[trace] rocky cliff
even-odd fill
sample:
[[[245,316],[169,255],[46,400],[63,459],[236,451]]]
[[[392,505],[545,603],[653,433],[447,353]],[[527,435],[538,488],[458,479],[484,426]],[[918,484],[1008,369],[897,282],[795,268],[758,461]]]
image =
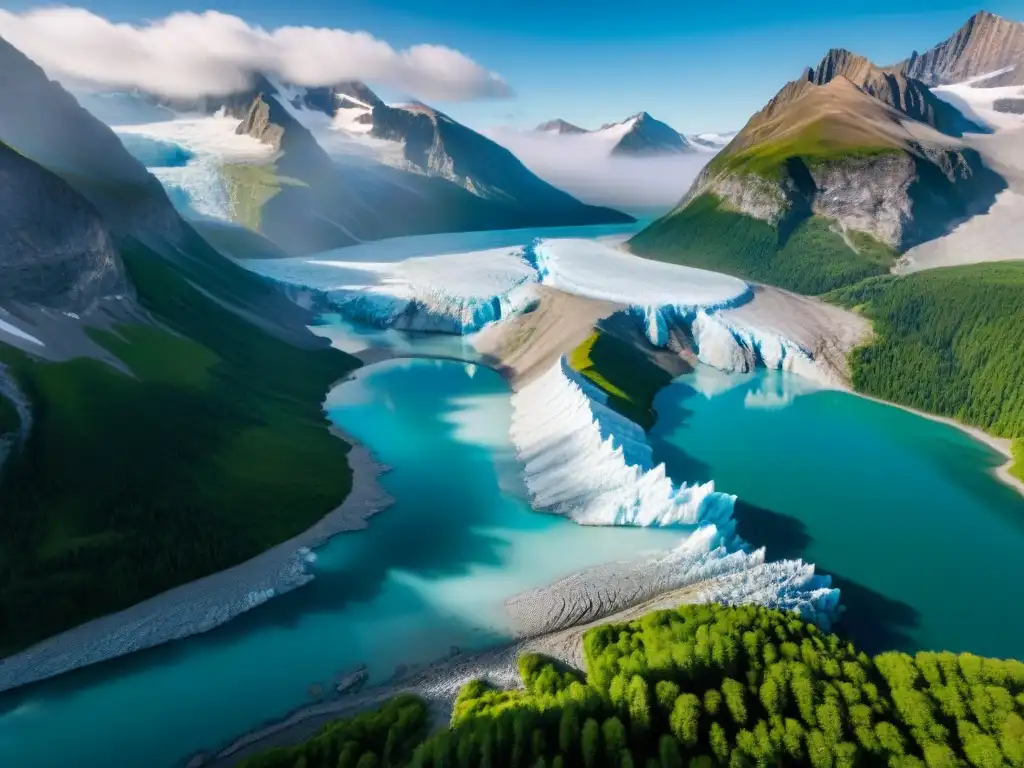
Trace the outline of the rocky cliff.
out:
[[[1002,70],[1009,70],[984,82],[985,87],[1024,84],[1024,23],[1012,21],[988,12],[983,11],[974,15],[951,37],[922,54],[915,51],[908,59],[890,68],[932,86],[962,82]]]
[[[636,236],[630,245],[640,254],[714,268],[721,262],[724,270],[807,292],[820,292],[888,269],[898,252],[943,234],[965,218],[990,207],[1005,181],[985,166],[978,154],[911,118],[909,110],[926,117],[928,101],[915,99],[920,93],[908,79],[877,79],[877,68],[847,52],[832,51],[820,65],[784,87],[705,168],[675,210]],[[822,279],[810,279],[807,274],[816,269]]]
[[[127,292],[127,285],[123,269],[107,228],[94,208],[62,179],[0,143],[0,301],[15,301],[78,313],[86,312],[101,297]]]
[[[898,72],[888,72],[872,64],[868,59],[844,49],[831,49],[817,66],[806,71],[806,78],[817,86],[826,85],[837,77],[845,77],[865,93],[891,106],[914,120],[927,124],[944,133],[960,137],[965,131],[984,132],[983,128],[966,119],[956,108],[934,96],[925,83]]]

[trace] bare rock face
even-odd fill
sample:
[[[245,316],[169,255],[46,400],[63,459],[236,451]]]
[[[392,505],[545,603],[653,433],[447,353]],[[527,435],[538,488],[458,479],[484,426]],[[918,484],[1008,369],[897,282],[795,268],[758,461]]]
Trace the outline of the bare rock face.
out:
[[[894,248],[899,248],[904,239],[904,231],[912,216],[912,204],[908,191],[917,175],[912,156],[905,152],[873,158],[850,158],[840,162],[823,164],[810,169],[815,189],[809,203],[814,214],[834,219],[844,228],[865,233]]]
[[[993,103],[993,107],[997,112],[1024,115],[1024,97],[1019,98],[1008,98],[998,99]]]
[[[809,166],[797,157],[790,160],[777,179],[768,179],[752,174],[702,172],[678,208],[682,208],[701,194],[710,193],[722,199],[732,210],[783,228],[814,214],[834,220],[842,229],[865,233],[899,251],[946,233],[959,221],[990,206],[996,193],[1005,187],[1004,180],[985,166],[975,151],[916,144],[905,150],[865,157],[851,156]]]
[[[789,208],[783,188],[777,183],[757,176],[742,176],[731,174],[713,175],[705,168],[699,175],[679,205],[680,210],[695,198],[707,193],[713,194],[725,201],[734,211],[776,225]]]
[[[929,125],[942,132],[958,136],[969,130],[980,131],[982,127],[971,123],[954,107],[935,97],[925,83],[898,72],[888,72],[876,66],[867,59],[844,49],[831,49],[816,68],[808,69],[805,75],[807,80],[819,86],[826,85],[838,77],[845,77],[867,94],[891,106],[911,118]]]
[[[930,86],[956,83],[1012,67],[1012,71],[1005,73],[997,79],[985,80],[984,86],[1024,84],[1024,23],[1007,20],[991,13],[982,11],[974,15],[950,38],[922,54],[914,52],[911,57],[893,68]]]
[[[11,300],[79,313],[88,310],[99,298],[125,292],[127,285],[122,266],[106,227],[94,207],[61,179],[4,145],[0,144],[0,300]]]
[[[280,125],[272,122],[270,105],[266,102],[261,94],[256,94],[235,132],[239,135],[248,135],[262,142],[271,146],[278,152],[281,148],[281,144],[284,134],[284,128]]]

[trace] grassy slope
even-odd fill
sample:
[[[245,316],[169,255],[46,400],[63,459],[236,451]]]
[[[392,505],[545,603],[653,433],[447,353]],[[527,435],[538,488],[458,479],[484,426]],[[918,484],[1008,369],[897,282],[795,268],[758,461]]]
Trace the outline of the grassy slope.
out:
[[[762,141],[736,152],[719,154],[709,162],[709,169],[715,173],[724,172],[756,175],[773,181],[779,178],[789,160],[799,157],[809,167],[847,159],[868,158],[901,152],[901,149],[881,143],[872,143],[865,137],[836,129],[830,120],[822,119],[806,125],[800,131],[787,133],[782,137]]]
[[[61,363],[41,362],[10,348],[0,347],[0,355],[35,405],[35,428],[23,452],[10,460],[0,492],[5,521],[0,537],[0,650],[8,652],[88,619],[124,607],[170,587],[240,562],[305,529],[344,499],[352,481],[346,462],[347,445],[329,434],[320,405],[329,386],[355,365],[353,359],[334,350],[303,351],[270,337],[201,294],[146,248],[135,246],[122,253],[143,304],[179,335],[149,326],[129,325],[94,336],[131,368],[134,379],[90,358]],[[256,293],[262,287],[242,282],[239,290]],[[195,273],[214,269],[196,264]]]
[[[831,293],[825,298],[848,307],[856,307],[873,321],[877,337],[871,344],[856,351],[852,357],[853,381],[857,389],[879,397],[957,419],[1000,436],[1024,440],[1024,357],[1021,353],[1024,324],[1024,261],[936,269],[901,277],[885,276]]]
[[[631,622],[606,625],[588,631],[583,638],[586,676],[533,653],[519,657],[519,671],[525,689],[499,691],[478,680],[461,688],[449,727],[424,739],[429,720],[426,705],[409,696],[394,698],[379,711],[329,724],[302,745],[276,749],[243,761],[243,768],[369,768],[380,766],[524,768],[528,766],[579,768],[712,768],[716,766],[772,766],[938,768],[1024,766],[1024,663],[948,653],[884,654],[871,658],[837,636],[822,633],[795,615],[754,606],[728,607],[710,603],[657,612]]]
[[[851,249],[840,235],[832,231],[833,223],[821,217],[812,217],[800,223],[783,243],[777,229],[767,223],[731,210],[716,196],[705,194],[693,200],[686,207],[655,222],[630,240],[630,248],[639,255],[663,261],[713,270],[811,295],[819,294],[872,276],[886,273],[896,257],[894,251],[867,235],[852,232],[848,235],[860,253]]]
[[[608,405],[648,430],[656,419],[653,409],[653,401],[658,391],[670,382],[671,376],[626,342],[601,331],[596,331],[569,355],[569,365],[608,395]]]

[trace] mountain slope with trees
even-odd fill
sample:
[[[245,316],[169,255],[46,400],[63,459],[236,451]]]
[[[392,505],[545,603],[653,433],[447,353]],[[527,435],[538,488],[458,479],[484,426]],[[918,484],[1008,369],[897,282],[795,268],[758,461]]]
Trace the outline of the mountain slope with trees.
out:
[[[371,766],[552,768],[774,766],[930,768],[1024,766],[1024,664],[953,653],[884,654],[871,658],[837,636],[823,633],[794,615],[753,606],[729,607],[711,603],[653,613],[633,622],[595,627],[584,636],[586,675],[531,653],[518,659],[523,690],[499,691],[480,681],[468,684],[458,694],[450,727],[423,740],[429,721],[425,705],[412,697],[395,698],[380,711],[328,725],[303,745],[273,750],[242,762],[245,768],[367,768]]]

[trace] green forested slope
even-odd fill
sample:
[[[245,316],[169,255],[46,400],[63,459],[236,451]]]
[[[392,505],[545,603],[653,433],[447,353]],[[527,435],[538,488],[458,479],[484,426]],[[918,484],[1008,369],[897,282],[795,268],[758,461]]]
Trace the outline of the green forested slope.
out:
[[[655,421],[653,402],[656,394],[672,380],[672,376],[654,363],[632,345],[607,332],[596,330],[583,343],[570,353],[568,360],[571,367],[608,395],[608,405],[644,428],[649,429]]]
[[[786,236],[768,223],[728,209],[717,196],[704,194],[690,202],[685,208],[675,211],[650,225],[628,241],[632,251],[647,258],[717,271],[811,295],[817,295],[888,271],[896,256],[894,251],[868,235],[852,232],[847,235],[858,250],[853,250],[827,219],[815,216],[803,220]]]
[[[888,400],[948,416],[998,435],[1020,440],[1024,437],[1024,262],[1005,262],[930,270],[901,277],[880,277],[828,294],[826,298],[844,306],[857,308],[873,321],[876,339],[852,355],[853,383],[858,390]]]
[[[90,358],[54,364],[0,345],[0,356],[33,404],[35,426],[24,448],[9,459],[0,488],[0,652],[9,652],[86,620],[125,607],[165,589],[238,563],[304,530],[343,500],[352,481],[346,462],[347,445],[330,434],[320,405],[330,385],[355,366],[353,358],[331,349],[303,350],[273,338],[192,286],[176,269],[141,245],[134,245],[121,253],[141,303],[167,328],[130,323],[92,336],[128,366],[131,376]],[[265,287],[216,273],[216,262],[188,266],[207,289],[228,297],[249,291],[254,302]]]
[[[712,603],[653,613],[639,620],[593,628],[584,637],[586,677],[533,654],[519,658],[525,690],[497,691],[478,681],[464,687],[457,698],[451,726],[419,744],[427,722],[426,707],[407,697],[392,700],[381,712],[331,724],[299,747],[277,749],[244,761],[245,768],[365,768],[377,766],[596,768],[600,766],[666,768],[726,766],[775,766],[933,768],[1024,766],[1024,664],[949,653],[882,654],[872,659],[834,635],[824,634],[794,615],[753,606],[728,608]]]

